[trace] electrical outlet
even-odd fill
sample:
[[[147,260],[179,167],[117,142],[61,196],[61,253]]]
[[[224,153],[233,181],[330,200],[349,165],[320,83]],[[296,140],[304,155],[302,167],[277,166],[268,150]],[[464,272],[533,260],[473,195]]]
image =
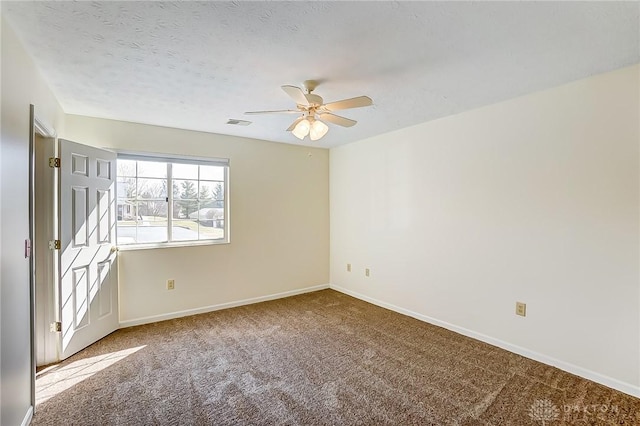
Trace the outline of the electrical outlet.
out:
[[[351,272],[351,265],[349,262],[346,266],[346,268],[347,272]]]
[[[169,280],[167,280],[167,290],[174,290],[175,288],[175,280],[171,279]]]
[[[365,270],[365,276],[368,277],[370,276],[370,270],[371,269],[367,268]]]
[[[517,315],[525,317],[526,315],[526,304],[521,302],[516,302],[516,313]]]

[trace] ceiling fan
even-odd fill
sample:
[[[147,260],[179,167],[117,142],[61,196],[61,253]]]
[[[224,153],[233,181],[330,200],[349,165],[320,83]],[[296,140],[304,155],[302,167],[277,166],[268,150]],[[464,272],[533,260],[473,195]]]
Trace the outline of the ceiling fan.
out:
[[[372,99],[366,96],[361,96],[328,103],[324,103],[323,98],[318,95],[312,93],[318,85],[318,82],[314,80],[307,80],[303,82],[306,93],[299,87],[288,85],[283,85],[282,88],[296,103],[296,109],[268,111],[259,111],[245,112],[245,114],[295,113],[296,114],[301,114],[286,130],[291,132],[302,141],[308,134],[312,141],[318,140],[324,136],[328,131],[328,126],[322,120],[345,127],[350,127],[356,124],[356,121],[337,115],[333,114],[333,111],[369,106],[373,104]]]

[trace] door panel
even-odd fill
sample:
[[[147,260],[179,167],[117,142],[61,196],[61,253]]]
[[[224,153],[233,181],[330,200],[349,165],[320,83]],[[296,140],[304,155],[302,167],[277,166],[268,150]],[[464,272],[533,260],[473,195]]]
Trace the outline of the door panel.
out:
[[[103,262],[98,263],[98,284],[99,288],[98,290],[99,304],[98,302],[99,310],[99,318],[107,316],[111,314],[113,309],[112,301],[113,297],[113,290],[111,272],[111,261],[108,260]]]
[[[112,214],[112,208],[110,208],[114,202],[112,194],[114,193],[110,189],[106,190],[98,189],[97,194],[98,201],[97,208],[98,226],[97,230],[98,234],[98,243],[111,243],[111,234],[110,229],[113,222]]]
[[[115,238],[115,181],[116,157],[115,153],[60,139],[60,231],[61,249],[59,254],[60,274],[59,281],[62,330],[62,360],[93,343],[118,328],[117,264],[116,259],[117,251],[111,249]]]
[[[71,211],[72,217],[73,239],[73,247],[79,247],[86,246],[88,242],[88,223],[89,219],[88,192],[89,187],[80,187],[76,186],[71,188],[72,190],[72,207]]]

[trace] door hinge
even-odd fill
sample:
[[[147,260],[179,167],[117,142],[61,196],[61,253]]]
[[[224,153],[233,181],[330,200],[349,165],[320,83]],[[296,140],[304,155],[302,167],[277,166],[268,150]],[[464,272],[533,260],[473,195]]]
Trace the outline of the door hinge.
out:
[[[57,321],[50,324],[50,331],[53,332],[61,332],[62,330],[62,326],[61,322]]]
[[[54,250],[60,250],[61,248],[61,241],[59,240],[52,240],[54,241],[49,241],[49,249]]]
[[[54,168],[60,168],[61,166],[61,159],[56,157],[50,157],[49,160],[49,167]]]
[[[25,242],[24,249],[25,247],[25,254],[24,252],[25,258],[29,258],[31,256],[32,250],[32,244],[30,239],[26,239]]]

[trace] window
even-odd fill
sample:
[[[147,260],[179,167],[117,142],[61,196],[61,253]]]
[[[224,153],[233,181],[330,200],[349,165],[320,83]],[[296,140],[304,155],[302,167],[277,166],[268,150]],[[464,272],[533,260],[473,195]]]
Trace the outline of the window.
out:
[[[142,155],[119,154],[117,162],[117,237],[119,245],[145,245],[149,246],[170,245],[183,245],[188,242],[216,243],[228,242],[227,194],[228,168],[228,160],[159,157]]]

